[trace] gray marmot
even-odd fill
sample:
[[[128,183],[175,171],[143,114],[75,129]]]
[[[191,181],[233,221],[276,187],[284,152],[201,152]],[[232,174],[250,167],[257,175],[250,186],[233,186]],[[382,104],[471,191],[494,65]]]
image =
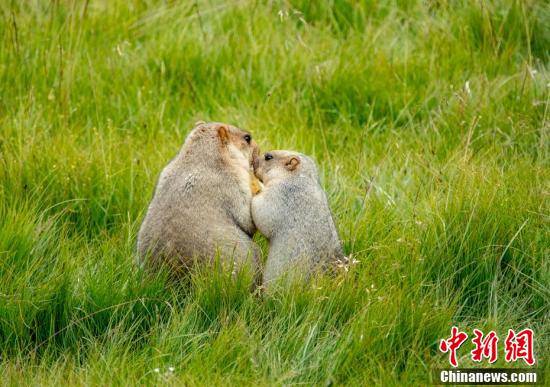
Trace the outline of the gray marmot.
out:
[[[259,248],[251,239],[256,229],[251,217],[250,206],[253,192],[252,163],[258,152],[258,147],[248,132],[227,124],[198,122],[186,139],[179,153],[161,172],[154,194],[138,234],[137,249],[140,263],[150,267],[161,263],[170,265],[172,273],[180,274],[189,270],[196,261],[212,263],[218,254],[223,265],[234,271],[246,263],[251,265],[255,275],[259,276]]]
[[[295,152],[279,150],[268,152],[263,157],[254,159],[254,169],[256,175],[264,185],[260,193],[253,197],[251,209],[253,219],[259,231],[269,239],[269,253],[263,277],[263,287],[268,287],[269,283],[283,276],[295,278],[296,275],[307,277],[315,270],[326,269],[345,258],[325,193],[320,184],[317,169],[313,160],[307,156]]]

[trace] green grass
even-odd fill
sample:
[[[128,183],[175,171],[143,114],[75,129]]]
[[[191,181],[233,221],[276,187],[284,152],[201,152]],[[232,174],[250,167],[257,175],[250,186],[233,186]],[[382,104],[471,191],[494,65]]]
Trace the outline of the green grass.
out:
[[[533,327],[538,367],[549,370],[550,341],[549,120],[550,7],[544,1],[325,1],[222,2],[218,1],[5,1],[0,3],[0,377],[5,384],[155,384],[338,384],[423,385],[431,382],[431,368],[447,365],[447,358],[436,349],[455,323],[471,335],[474,327],[497,330],[503,342],[508,328]],[[163,275],[148,279],[134,265],[136,234],[160,170],[176,153],[195,120],[226,121],[250,130],[263,149],[294,149],[316,157],[346,252],[360,261],[348,275],[261,298],[248,292],[247,277],[234,281],[225,274],[197,273],[188,283],[172,287]],[[470,366],[467,346],[461,349],[461,365]],[[497,365],[504,366],[502,348]]]

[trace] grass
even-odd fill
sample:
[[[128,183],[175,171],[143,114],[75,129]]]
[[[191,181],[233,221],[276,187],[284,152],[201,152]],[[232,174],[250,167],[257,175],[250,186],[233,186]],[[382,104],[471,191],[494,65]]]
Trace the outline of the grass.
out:
[[[550,274],[548,212],[550,181],[548,133],[550,6],[538,1],[310,1],[95,1],[3,1],[0,6],[0,374],[4,384],[246,384],[333,384],[423,385],[431,382],[431,369],[448,363],[437,347],[454,323],[471,335],[473,328],[495,329],[503,341],[508,329],[534,328],[537,367],[548,370]],[[160,170],[177,151],[195,121],[200,119],[229,122],[250,130],[263,149],[296,149],[316,157],[346,252],[360,261],[347,275],[261,298],[249,293],[246,277],[233,281],[226,274],[198,273],[187,283],[171,287],[163,274],[147,279],[134,265],[136,234]],[[471,366],[466,345],[459,353],[461,366]],[[505,366],[502,346],[497,365]]]

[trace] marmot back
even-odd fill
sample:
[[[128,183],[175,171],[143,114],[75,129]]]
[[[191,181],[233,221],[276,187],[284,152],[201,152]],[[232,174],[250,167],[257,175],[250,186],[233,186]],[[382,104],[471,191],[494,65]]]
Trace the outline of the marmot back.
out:
[[[212,262],[218,253],[224,261],[230,263],[233,270],[247,262],[252,264],[254,270],[258,271],[259,248],[252,242],[251,237],[256,230],[250,214],[252,162],[258,151],[256,143],[252,141],[250,133],[226,124],[200,122],[188,135],[179,153],[161,172],[155,191],[139,232],[137,246],[140,262],[149,267],[162,263],[170,265],[175,273],[186,271],[197,261]]]
[[[270,248],[263,279],[264,286],[284,275],[292,276],[297,273],[308,275],[315,270],[325,268],[343,257],[342,248],[325,193],[320,185],[317,169],[313,160],[303,154],[287,151],[272,151],[255,160],[254,167],[256,175],[264,184],[262,191],[252,199],[252,217],[259,230],[269,239]]]

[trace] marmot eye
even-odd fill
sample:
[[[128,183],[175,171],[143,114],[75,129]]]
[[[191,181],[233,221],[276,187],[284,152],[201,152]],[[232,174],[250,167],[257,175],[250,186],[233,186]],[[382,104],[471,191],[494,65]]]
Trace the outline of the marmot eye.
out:
[[[249,145],[251,141],[251,136],[248,134],[247,133],[244,137],[245,140]]]
[[[273,157],[271,154],[267,153],[264,157],[265,161],[268,161],[274,158]]]

